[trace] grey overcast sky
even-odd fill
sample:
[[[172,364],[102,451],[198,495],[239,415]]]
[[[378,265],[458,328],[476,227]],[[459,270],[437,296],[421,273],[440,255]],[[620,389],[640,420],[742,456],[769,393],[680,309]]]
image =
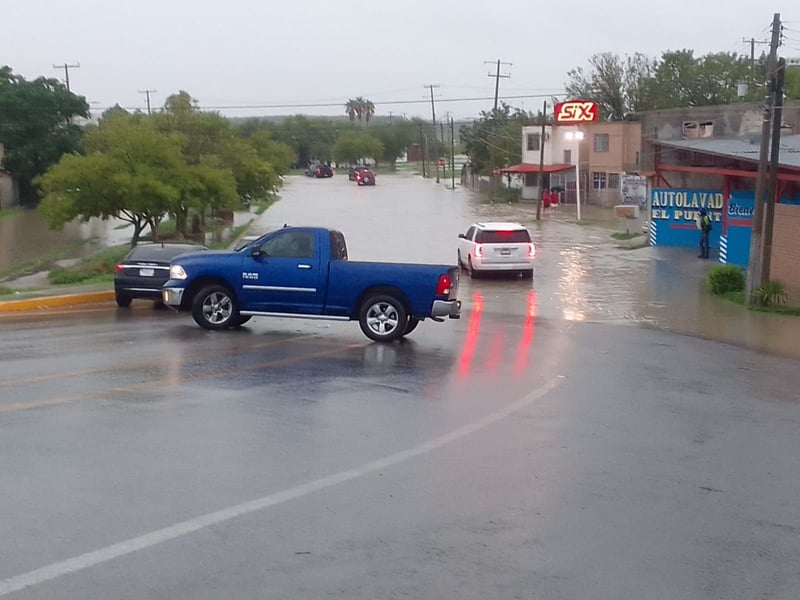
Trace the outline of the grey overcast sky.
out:
[[[69,70],[71,91],[86,97],[96,114],[117,103],[128,109],[145,108],[145,90],[151,90],[152,107],[161,106],[168,95],[185,89],[204,107],[232,116],[294,114],[343,115],[346,99],[362,96],[375,102],[378,115],[430,116],[430,90],[423,86],[433,85],[437,117],[473,118],[492,106],[495,79],[488,76],[498,59],[512,65],[501,65],[500,94],[511,105],[537,111],[545,98],[562,93],[567,72],[598,52],[610,51],[623,55],[638,51],[657,58],[663,50],[693,48],[696,55],[719,51],[751,52],[744,38],[767,42],[773,14],[779,11],[786,27],[783,56],[800,56],[800,4],[796,0],[767,3],[748,0],[676,0],[652,2],[637,0],[558,1],[514,0],[491,2],[472,0],[339,1],[213,0],[86,0],[66,5],[50,0],[3,2],[0,61],[30,80],[41,75],[64,79],[64,68],[54,69],[53,64],[80,64]],[[757,55],[768,47],[757,43]]]

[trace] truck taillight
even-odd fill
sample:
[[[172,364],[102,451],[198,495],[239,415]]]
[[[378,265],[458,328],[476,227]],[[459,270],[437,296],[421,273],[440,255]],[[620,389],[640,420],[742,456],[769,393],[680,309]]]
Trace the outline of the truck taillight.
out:
[[[475,246],[475,255],[476,257],[480,257],[483,256],[483,249],[481,245],[479,244]]]
[[[528,253],[529,257],[534,257],[535,255],[535,247],[533,243],[529,243],[528,246]]]
[[[437,286],[436,291],[436,296],[449,296],[451,289],[452,284],[452,280],[450,276],[446,274],[440,276]]]

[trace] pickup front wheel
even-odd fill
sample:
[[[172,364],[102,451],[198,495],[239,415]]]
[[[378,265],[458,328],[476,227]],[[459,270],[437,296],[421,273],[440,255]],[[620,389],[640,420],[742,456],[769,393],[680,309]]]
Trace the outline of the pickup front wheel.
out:
[[[222,286],[209,286],[200,290],[195,296],[192,302],[192,315],[196,323],[205,329],[220,330],[240,324],[238,311],[234,297],[228,289]]]
[[[390,342],[402,336],[406,328],[408,321],[407,313],[402,303],[393,296],[385,294],[377,294],[366,298],[361,307],[359,315],[359,322],[362,332],[370,339],[380,342]]]

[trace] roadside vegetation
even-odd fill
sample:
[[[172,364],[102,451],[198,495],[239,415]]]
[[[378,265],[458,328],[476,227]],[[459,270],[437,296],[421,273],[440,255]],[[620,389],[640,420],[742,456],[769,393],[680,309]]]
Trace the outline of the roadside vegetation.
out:
[[[709,271],[707,277],[707,285],[710,293],[740,305],[746,305],[745,291],[746,281],[744,270],[735,265],[721,265],[712,267]],[[800,316],[800,307],[788,306],[788,296],[782,283],[778,281],[769,281],[757,289],[755,293],[755,304],[748,307],[750,310],[796,316]]]

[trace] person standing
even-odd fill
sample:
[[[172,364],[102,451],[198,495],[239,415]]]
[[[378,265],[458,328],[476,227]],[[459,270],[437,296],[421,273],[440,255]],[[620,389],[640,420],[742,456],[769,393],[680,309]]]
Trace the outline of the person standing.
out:
[[[700,248],[700,253],[697,258],[709,259],[709,237],[712,226],[710,217],[705,208],[701,208],[698,215],[697,224],[700,231],[700,240],[699,244]]]

